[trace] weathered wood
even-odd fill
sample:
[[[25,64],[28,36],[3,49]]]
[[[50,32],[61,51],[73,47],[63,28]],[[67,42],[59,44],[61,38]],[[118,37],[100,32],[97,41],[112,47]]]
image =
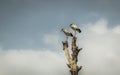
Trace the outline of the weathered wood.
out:
[[[77,38],[74,36],[72,39],[72,47],[71,45],[72,49],[71,47],[72,52],[71,56],[68,49],[68,41],[62,42],[63,44],[63,49],[65,53],[66,57],[68,61],[68,62],[67,66],[71,69],[70,70],[71,75],[78,75],[78,72],[81,70],[82,66],[79,67],[77,64],[78,58],[78,54],[81,49],[82,51],[82,48],[78,49],[78,45],[77,47],[76,42]]]
[[[68,49],[68,41],[64,41],[66,42],[63,42],[63,49],[64,51],[69,64],[71,64],[72,60],[72,58],[70,56]]]

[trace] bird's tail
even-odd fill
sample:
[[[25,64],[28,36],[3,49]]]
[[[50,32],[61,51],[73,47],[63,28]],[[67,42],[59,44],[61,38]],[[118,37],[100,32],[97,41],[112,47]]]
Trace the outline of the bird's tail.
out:
[[[81,30],[79,29],[75,29],[80,33],[81,33]]]
[[[71,32],[70,36],[73,37],[73,34]]]

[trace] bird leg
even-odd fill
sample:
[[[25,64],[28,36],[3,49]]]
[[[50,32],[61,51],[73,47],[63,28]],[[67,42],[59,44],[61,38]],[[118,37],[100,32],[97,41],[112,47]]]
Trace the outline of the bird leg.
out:
[[[76,36],[76,30],[75,32],[75,38]]]
[[[66,41],[68,41],[68,36],[66,36]]]

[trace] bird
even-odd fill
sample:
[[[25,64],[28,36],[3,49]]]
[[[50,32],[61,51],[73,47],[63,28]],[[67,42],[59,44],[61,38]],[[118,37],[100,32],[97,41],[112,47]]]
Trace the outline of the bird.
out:
[[[76,31],[80,33],[81,33],[81,30],[80,29],[76,24],[72,23],[71,22],[70,27],[75,31],[75,35],[76,35]]]
[[[73,34],[68,30],[64,28],[62,28],[61,31],[63,31],[65,34],[67,39],[68,39],[68,35],[69,36],[73,37]]]

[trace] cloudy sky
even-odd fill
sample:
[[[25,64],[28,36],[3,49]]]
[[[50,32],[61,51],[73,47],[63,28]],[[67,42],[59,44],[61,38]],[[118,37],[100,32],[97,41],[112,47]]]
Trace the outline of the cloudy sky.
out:
[[[78,38],[77,44],[79,48],[83,48],[79,55],[79,62],[78,64],[83,66],[82,70],[78,73],[81,75],[119,75],[120,73],[120,64],[119,66],[120,60],[120,25],[120,14],[119,16],[120,10],[120,1],[118,0],[0,0],[0,75],[61,75],[65,74],[66,75],[70,75],[68,67],[66,65],[67,61],[65,57],[64,53],[62,49],[62,45],[61,41],[65,41],[65,35],[60,31],[62,27],[66,28],[73,32],[70,28],[69,25],[71,23],[75,23],[81,28],[82,32],[81,34],[77,34]],[[69,41],[71,41],[71,38],[69,38]]]

